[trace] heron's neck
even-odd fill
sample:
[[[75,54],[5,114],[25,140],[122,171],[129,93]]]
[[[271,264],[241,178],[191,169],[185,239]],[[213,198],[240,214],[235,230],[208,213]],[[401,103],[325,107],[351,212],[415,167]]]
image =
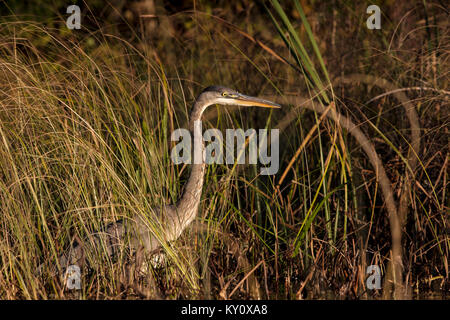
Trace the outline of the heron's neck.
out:
[[[208,103],[200,98],[195,103],[191,113],[189,127],[193,140],[193,146],[194,150],[193,154],[191,174],[185,186],[184,192],[177,205],[177,210],[181,225],[183,229],[191,223],[195,218],[197,214],[199,204],[201,199],[202,189],[204,181],[204,175],[206,166],[203,160],[203,156],[204,144],[202,136],[201,121],[201,117],[204,111],[209,105]]]

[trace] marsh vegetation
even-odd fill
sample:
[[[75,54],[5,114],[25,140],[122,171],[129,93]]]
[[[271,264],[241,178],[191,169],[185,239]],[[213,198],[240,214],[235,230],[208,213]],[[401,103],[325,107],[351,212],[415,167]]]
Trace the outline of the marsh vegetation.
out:
[[[114,1],[105,6],[103,1],[80,2],[82,18],[80,30],[66,28],[66,1],[37,1],[33,5],[11,0],[0,4],[0,299],[50,299],[54,298],[121,299],[163,297],[171,299],[287,299],[424,297],[430,291],[445,299],[449,281],[449,96],[449,11],[440,1],[381,1],[382,19],[381,30],[369,30],[366,26],[368,3],[348,1],[266,1],[208,2]],[[189,174],[189,165],[172,163],[170,134],[177,128],[186,128],[192,103],[202,89],[215,83],[283,104],[280,112],[259,109],[210,107],[203,117],[203,129],[280,129],[279,171],[274,175],[260,175],[260,164],[208,164],[201,203],[196,221],[177,241],[165,243],[144,269],[137,267],[146,258],[124,246],[113,259],[102,245],[85,257],[81,270],[81,290],[67,290],[57,259],[73,242],[88,243],[112,221],[150,216],[151,208],[176,201]],[[371,265],[379,265],[383,279],[381,290],[368,290],[366,268]],[[161,232],[156,222],[152,232]]]

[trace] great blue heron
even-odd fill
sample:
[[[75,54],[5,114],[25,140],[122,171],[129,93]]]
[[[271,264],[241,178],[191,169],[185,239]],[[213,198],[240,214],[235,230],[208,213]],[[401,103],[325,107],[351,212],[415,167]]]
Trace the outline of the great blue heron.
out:
[[[68,252],[59,258],[59,264],[64,270],[70,265],[79,265],[84,255],[85,248],[93,245],[99,247],[102,243],[111,257],[123,242],[126,235],[132,249],[137,250],[143,248],[145,253],[151,253],[160,247],[160,241],[151,230],[148,225],[148,219],[144,217],[139,217],[133,221],[119,221],[109,224],[104,232],[96,234],[87,245],[77,244],[73,245]],[[191,174],[185,186],[183,194],[175,205],[165,205],[154,210],[163,228],[161,232],[165,241],[172,241],[177,239],[196,217],[201,197],[204,180],[205,164],[202,160],[199,164],[192,164]],[[194,103],[189,120],[189,128],[194,137],[194,151],[203,154],[204,144],[200,127],[194,126],[195,122],[201,120],[202,115],[207,107],[214,104],[225,105],[252,106],[271,108],[281,108],[279,104],[258,98],[244,95],[234,90],[220,86],[210,86],[203,90]]]

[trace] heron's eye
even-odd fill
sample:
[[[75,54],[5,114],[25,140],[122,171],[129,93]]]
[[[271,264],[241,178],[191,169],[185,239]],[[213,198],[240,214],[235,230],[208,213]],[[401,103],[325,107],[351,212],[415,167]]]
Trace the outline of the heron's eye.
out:
[[[223,92],[222,95],[223,97],[227,97],[228,96],[228,92]]]

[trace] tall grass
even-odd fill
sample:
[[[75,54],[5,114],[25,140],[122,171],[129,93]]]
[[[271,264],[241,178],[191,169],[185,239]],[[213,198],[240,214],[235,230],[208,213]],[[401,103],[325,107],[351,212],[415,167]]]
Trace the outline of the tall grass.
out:
[[[380,264],[384,275],[390,258],[391,232],[384,199],[371,164],[352,135],[329,116],[338,111],[357,126],[379,153],[398,202],[407,184],[407,219],[403,228],[404,276],[420,292],[448,279],[448,200],[448,145],[445,138],[448,119],[443,103],[448,82],[445,71],[418,65],[386,38],[358,33],[357,5],[341,8],[332,19],[355,22],[355,26],[342,27],[334,43],[311,13],[312,4],[296,1],[289,5],[273,0],[265,6],[249,7],[247,16],[198,9],[169,17],[181,30],[172,38],[140,39],[135,29],[127,33],[113,27],[102,30],[61,31],[57,22],[47,25],[4,17],[0,25],[0,297],[14,299],[66,298],[115,299],[163,296],[170,298],[321,298],[331,292],[334,297],[380,297],[380,292],[365,289],[365,265]],[[258,165],[209,165],[197,220],[177,241],[163,244],[163,256],[157,254],[145,270],[135,267],[141,255],[129,251],[125,244],[117,257],[110,259],[103,244],[88,256],[82,270],[82,291],[68,291],[56,260],[74,241],[89,242],[92,235],[103,230],[110,221],[146,217],[153,232],[162,238],[160,222],[154,217],[152,207],[176,201],[189,174],[189,166],[173,165],[170,159],[170,134],[175,128],[186,127],[191,104],[203,87],[214,84],[229,86],[247,94],[263,96],[284,104],[280,112],[233,108],[211,107],[204,116],[204,129],[215,127],[223,132],[230,128],[280,128],[280,170],[275,176],[260,176]],[[421,149],[417,167],[408,169],[411,131],[404,108],[408,102],[417,109],[421,122]],[[423,60],[445,59],[445,34],[424,42],[433,48],[419,56]],[[404,98],[394,95],[401,89],[422,86],[424,81],[430,91],[408,90]],[[356,47],[350,64],[340,43],[347,48]],[[368,79],[374,65],[388,70]],[[373,43],[389,45],[389,50],[373,49]],[[353,41],[366,35],[372,42],[361,38],[361,49]],[[389,72],[399,77],[383,82]]]
[[[15,297],[17,289],[24,298],[48,297],[51,293],[59,297],[63,296],[62,286],[57,276],[42,283],[35,270],[42,263],[49,269],[73,239],[83,239],[102,230],[108,222],[126,218],[134,219],[139,215],[151,217],[152,207],[176,199],[179,187],[173,174],[167,152],[167,123],[176,119],[168,119],[168,111],[171,107],[164,98],[167,88],[161,69],[143,56],[147,64],[144,77],[132,60],[139,53],[131,46],[111,46],[105,43],[89,55],[76,43],[59,39],[50,31],[45,30],[38,25],[18,22],[2,24],[2,34],[16,34],[14,39],[2,38],[1,85],[2,90],[1,127],[1,178],[2,244],[0,249],[2,264],[2,296]],[[89,257],[90,265],[101,278],[93,284],[88,282],[81,293],[84,298],[96,292],[113,296],[122,291],[116,280],[127,257],[124,253],[118,265],[109,260],[104,247],[98,249],[97,256]],[[190,259],[170,244],[164,244],[164,250],[194,290],[197,277]],[[29,39],[41,39],[49,37],[45,54],[37,49]],[[155,233],[162,229],[155,221]]]

